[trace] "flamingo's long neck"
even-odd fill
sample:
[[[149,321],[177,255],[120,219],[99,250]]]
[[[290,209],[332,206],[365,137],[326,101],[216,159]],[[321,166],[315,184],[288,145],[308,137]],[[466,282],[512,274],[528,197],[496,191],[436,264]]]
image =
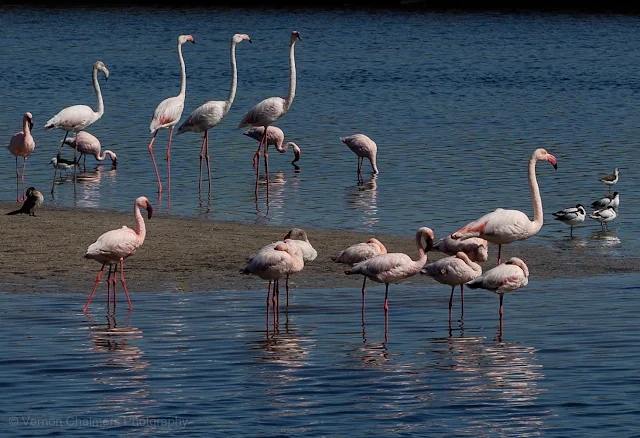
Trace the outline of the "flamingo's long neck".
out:
[[[104,105],[100,87],[98,79],[98,72],[97,68],[94,68],[92,74],[93,85],[97,100],[97,110],[96,115],[97,119],[101,118],[104,113]]]
[[[427,254],[422,246],[422,239],[423,233],[419,230],[416,234],[415,240],[418,251],[419,256],[418,260],[414,262],[418,270],[423,268],[427,261]]]
[[[377,166],[377,158],[376,154],[373,154],[370,159],[371,164],[372,168],[377,175],[379,172]]]
[[[288,111],[293,101],[295,96],[296,84],[296,73],[295,58],[295,54],[294,47],[297,40],[293,39],[290,45],[289,57],[290,69],[290,76],[289,91],[285,99],[285,106],[284,108],[285,112]]]
[[[225,116],[229,110],[234,101],[236,93],[237,87],[237,70],[235,48],[236,50],[236,43],[232,40],[230,48],[230,59],[232,71],[232,78],[230,91],[225,105],[224,112]]]
[[[178,52],[181,69],[181,90],[179,94],[180,97],[184,98],[186,94],[186,69],[183,57],[182,50],[182,44],[178,43]]]
[[[25,116],[23,118],[23,130],[25,138],[27,138],[31,136],[29,125],[28,118],[29,117]]]
[[[139,205],[136,203],[134,206],[134,212],[136,223],[136,233],[138,237],[139,246],[144,242],[146,235],[146,228],[143,216],[141,214]]]
[[[536,176],[536,167],[537,159],[533,155],[529,161],[528,172],[529,185],[531,192],[534,211],[534,219],[531,223],[532,227],[531,231],[535,234],[539,231],[543,224],[543,210],[541,198]]]
[[[110,157],[113,162],[113,160],[115,155],[116,154],[109,150],[108,150],[103,151],[101,155],[99,151],[97,154],[94,155],[94,156],[97,161],[104,161],[108,155]]]

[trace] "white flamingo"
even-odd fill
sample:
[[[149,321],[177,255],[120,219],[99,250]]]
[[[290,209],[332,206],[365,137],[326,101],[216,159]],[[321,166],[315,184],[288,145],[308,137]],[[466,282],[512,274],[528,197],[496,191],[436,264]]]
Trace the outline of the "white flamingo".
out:
[[[586,215],[586,211],[583,205],[578,204],[574,207],[569,207],[559,211],[552,213],[556,220],[559,220],[571,227],[570,235],[572,235],[573,226],[584,222]]]
[[[464,318],[464,284],[472,280],[483,273],[480,265],[470,260],[466,253],[461,251],[454,255],[443,258],[427,265],[419,272],[434,279],[440,283],[451,286],[451,293],[449,301],[449,322],[451,325],[453,295],[456,286],[460,285],[461,295],[461,317]]]
[[[31,132],[33,125],[33,117],[30,112],[26,112],[23,117],[22,123],[23,125],[23,130],[16,133],[11,137],[8,148],[9,152],[15,156],[16,178],[16,202],[26,201],[27,197],[24,191],[24,180],[27,158],[35,149],[36,144]],[[20,176],[18,168],[18,157],[23,157],[23,165],[21,178],[22,186],[22,194],[19,193],[19,184]]]
[[[348,146],[350,150],[356,154],[358,158],[358,165],[357,169],[358,179],[362,179],[362,163],[365,158],[369,159],[374,175],[379,173],[376,162],[377,162],[377,144],[372,139],[365,135],[360,133],[342,137],[339,139]]]
[[[336,255],[331,257],[332,261],[338,263],[345,264],[352,266],[356,264],[382,254],[387,254],[387,249],[377,238],[370,238],[367,242],[354,244],[345,249]],[[365,294],[366,276],[364,276],[362,288],[362,293],[363,301]]]
[[[266,140],[269,126],[288,112],[295,97],[296,85],[296,77],[295,54],[294,48],[296,41],[301,40],[299,32],[293,31],[291,34],[289,50],[290,79],[289,84],[289,90],[286,97],[272,97],[262,100],[246,113],[237,128],[242,128],[248,126],[261,126],[265,128],[263,137],[259,143],[258,149],[254,155],[254,161],[256,164],[256,184],[255,188],[257,193],[259,173],[259,166],[260,148],[264,144],[265,169],[268,184],[268,153]]]
[[[284,133],[281,128],[271,125],[268,130],[266,140],[266,144],[275,146],[276,150],[281,153],[285,153],[290,146],[292,149],[294,154],[294,158],[291,162],[295,169],[300,169],[295,163],[300,160],[301,150],[297,144],[293,142],[288,142],[283,145],[284,141]],[[255,140],[260,141],[264,135],[265,127],[261,126],[257,126],[243,132],[243,134]],[[254,155],[254,168],[256,165],[256,155]]]
[[[467,255],[471,261],[481,263],[487,261],[488,257],[488,242],[484,239],[476,237],[463,240],[455,240],[449,235],[434,243],[433,250],[439,251],[451,256],[455,255],[461,251]]]
[[[543,210],[541,198],[536,176],[536,162],[541,161],[549,161],[557,170],[557,163],[556,158],[544,149],[540,148],[535,150],[529,161],[528,168],[528,180],[533,202],[534,216],[533,222],[525,213],[518,210],[508,210],[499,208],[468,224],[450,236],[454,239],[459,239],[463,240],[472,237],[480,237],[499,246],[498,255],[498,265],[501,261],[501,246],[516,241],[525,240],[538,233],[543,224]]]
[[[252,42],[248,34],[236,34],[231,38],[230,49],[230,57],[232,76],[230,91],[226,101],[208,101],[203,104],[194,110],[187,119],[178,128],[176,135],[179,135],[185,132],[204,132],[200,153],[200,164],[199,193],[201,193],[202,166],[203,156],[206,160],[208,179],[208,187],[209,195],[211,192],[211,179],[208,135],[208,131],[216,126],[226,116],[234,101],[236,93],[238,80],[236,60],[236,45],[243,41]]]
[[[80,131],[72,137],[68,137],[63,141],[69,146],[76,149],[81,154],[78,158],[78,163],[84,156],[84,165],[86,169],[86,159],[87,155],[93,156],[96,160],[101,162],[105,160],[108,156],[115,167],[118,163],[117,156],[112,150],[105,150],[101,152],[101,144],[98,138],[86,131]]]
[[[173,131],[183,112],[186,93],[186,71],[184,59],[182,53],[182,45],[187,42],[196,43],[192,35],[179,35],[177,42],[177,48],[181,71],[181,84],[180,93],[176,96],[165,99],[155,109],[150,126],[150,131],[153,136],[149,144],[148,149],[152,159],[158,182],[158,192],[162,193],[162,186],[152,147],[159,129],[170,129],[166,156],[167,160],[168,182],[168,201],[170,205],[170,149]]]

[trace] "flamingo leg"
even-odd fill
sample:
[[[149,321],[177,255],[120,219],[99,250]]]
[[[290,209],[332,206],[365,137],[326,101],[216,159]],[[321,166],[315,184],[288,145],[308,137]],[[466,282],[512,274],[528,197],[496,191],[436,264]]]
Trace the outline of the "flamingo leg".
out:
[[[109,267],[109,269],[107,279],[107,312],[110,308],[110,302],[111,296],[110,291],[111,281],[112,269],[112,265],[110,262]]]
[[[499,244],[498,257],[498,265],[502,264],[501,263],[501,244]]]
[[[23,157],[23,166],[21,179],[22,183],[22,196],[21,200],[26,201],[26,198],[24,190],[25,180],[26,165],[27,159],[29,157]]]
[[[15,162],[16,176],[16,202],[20,202],[22,201],[22,197],[19,196],[19,180],[18,161],[18,156],[15,157],[16,164]]]
[[[61,145],[57,154],[57,156],[60,156],[60,154],[63,148],[64,144],[65,141],[68,135],[69,131],[67,131],[66,130],[65,135],[61,143]]]
[[[268,142],[267,144],[265,139],[264,155],[265,173],[266,183],[267,197],[268,199],[269,193],[269,178],[268,157]]]
[[[452,305],[453,297],[455,286],[453,286],[451,292],[449,302],[449,323],[451,326],[452,316]]]
[[[362,290],[362,296],[363,304],[364,304],[366,289],[365,290],[366,281],[367,277],[366,276],[362,276],[364,277],[363,281]]]
[[[499,317],[499,325],[500,335],[502,335],[503,321],[503,299],[504,295],[500,293]]]
[[[156,162],[153,152],[153,144],[156,138],[158,131],[156,131],[153,135],[153,136],[149,145],[148,148],[154,167],[157,178],[158,186],[158,192],[161,193],[162,191],[162,186]]]
[[[210,199],[211,193],[211,174],[210,165],[209,146],[209,142],[208,131],[205,132],[206,142],[206,146],[205,155],[207,167],[208,185],[208,195]]]
[[[83,308],[83,312],[86,312],[89,305],[98,286],[106,262],[104,263],[103,263],[101,268],[98,273],[91,293],[89,298],[87,302]]]
[[[201,190],[202,170],[202,162],[204,158],[204,153],[207,135],[208,130],[204,132],[206,133],[204,134],[199,157],[199,181],[198,188],[199,194],[201,194]]]
[[[112,280],[113,298],[113,308],[115,314],[117,302],[116,301],[116,291],[117,275],[118,265],[116,264],[115,263],[113,276]]]
[[[123,288],[125,292],[129,307],[129,310],[133,310],[133,309],[130,298],[127,288],[126,283],[124,276],[123,261],[121,258],[120,263],[120,279],[123,286]]]
[[[385,292],[384,307],[386,313],[388,310],[388,289],[389,285],[388,282],[386,285]]]
[[[289,275],[287,275],[286,280],[286,307],[288,310],[289,294]]]
[[[77,166],[74,164],[77,163],[77,144],[75,148],[74,146],[74,163],[73,167],[74,187],[74,198],[76,194],[76,192],[77,174],[76,170]]]
[[[169,134],[169,139],[167,148],[167,152],[166,156],[167,160],[168,182],[167,181],[168,191],[168,205],[170,205],[170,183],[171,179],[170,172],[170,157],[171,159],[170,151],[172,138],[173,130],[173,125],[170,129]]]
[[[464,315],[464,284],[462,284],[460,285],[461,289],[461,319],[463,319]]]

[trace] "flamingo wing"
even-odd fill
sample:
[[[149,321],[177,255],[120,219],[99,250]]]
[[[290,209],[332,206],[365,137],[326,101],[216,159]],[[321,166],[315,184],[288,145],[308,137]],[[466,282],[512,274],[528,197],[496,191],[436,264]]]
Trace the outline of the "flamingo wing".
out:
[[[380,254],[380,248],[376,245],[365,243],[359,243],[351,246],[342,251],[336,256],[332,258],[336,263],[340,263],[352,265],[371,258]]]
[[[416,271],[414,266],[415,264],[408,255],[401,253],[389,253],[387,254],[381,254],[372,258],[359,263],[355,265],[346,271],[350,274],[362,274],[374,281],[381,283],[388,283],[400,280],[416,274],[420,270]]]
[[[45,129],[49,130],[54,129],[61,129],[69,131],[78,131],[83,129],[92,123],[96,119],[96,114],[91,107],[84,105],[73,105],[62,110],[48,121],[45,125]]]
[[[255,126],[262,126],[271,124],[277,120],[286,113],[285,108],[285,100],[280,97],[271,97],[260,102],[247,112],[238,126],[239,129],[250,125]]]
[[[470,237],[481,237],[492,243],[499,244],[509,243],[527,237],[531,222],[527,215],[520,211],[516,210],[507,210],[499,208],[485,215],[469,224],[452,234],[451,238],[458,239],[466,239]]]
[[[203,132],[216,126],[225,116],[228,110],[226,102],[220,101],[207,101],[193,111],[187,119],[180,126],[177,131],[177,135],[188,131],[195,132]]]
[[[528,284],[528,278],[520,267],[516,265],[504,263],[490,270],[466,284],[469,287],[473,289],[478,288],[483,288],[498,293],[504,293],[513,291]]]
[[[180,96],[174,96],[176,97],[171,97],[164,100],[156,107],[150,126],[151,133],[153,133],[159,129],[173,126],[178,122],[182,114],[184,107],[184,98]]]
[[[89,246],[84,256],[86,258],[94,259],[101,262],[110,261],[118,261],[131,255],[135,252],[140,245],[138,236],[133,229],[123,226],[122,228],[109,231],[101,235],[98,240]]]

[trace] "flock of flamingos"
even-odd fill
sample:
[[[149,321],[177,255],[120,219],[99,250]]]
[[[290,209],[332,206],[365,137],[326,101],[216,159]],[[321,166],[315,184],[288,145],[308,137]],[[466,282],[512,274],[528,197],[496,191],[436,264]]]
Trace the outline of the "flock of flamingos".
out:
[[[547,161],[557,169],[556,158],[544,149],[536,149],[528,162],[528,179],[535,214],[532,222],[524,212],[499,208],[471,222],[440,241],[434,242],[434,232],[428,227],[420,227],[414,236],[419,257],[415,260],[403,253],[388,253],[383,243],[374,238],[351,246],[331,258],[334,262],[348,265],[345,275],[363,275],[362,296],[364,306],[366,278],[385,285],[384,310],[387,315],[389,284],[398,282],[420,273],[452,287],[449,302],[449,324],[451,320],[453,295],[456,287],[460,286],[462,315],[464,315],[464,286],[487,289],[499,295],[500,332],[503,319],[503,295],[528,285],[529,269],[522,259],[514,256],[502,264],[501,246],[529,238],[537,233],[543,225],[543,208],[536,176],[536,162]],[[97,61],[93,66],[92,76],[97,102],[97,112],[87,105],[75,105],[63,109],[45,124],[45,129],[60,129],[66,132],[57,155],[51,162],[56,172],[73,168],[75,181],[75,168],[84,155],[92,155],[102,161],[108,156],[117,164],[117,156],[111,151],[100,151],[100,141],[84,130],[103,116],[104,106],[98,78],[99,71],[108,79],[109,71],[102,61]],[[114,306],[118,270],[130,310],[132,306],[124,276],[124,260],[135,253],[145,240],[146,228],[141,209],[147,210],[148,220],[152,217],[153,209],[147,197],[138,197],[134,202],[135,230],[125,227],[104,233],[86,250],[84,257],[101,263],[92,291],[83,309],[87,310],[100,282],[105,265],[109,266],[107,278],[107,301],[109,307],[112,289]],[[301,271],[306,263],[317,258],[317,252],[310,243],[304,230],[294,228],[281,240],[265,246],[249,256],[243,273],[252,274],[269,281],[267,297],[267,311],[271,300],[275,310],[278,304],[280,278],[285,278],[288,305],[289,276]],[[246,113],[238,127],[252,127],[245,134],[260,141],[254,156],[257,188],[262,147],[268,188],[268,144],[274,145],[280,153],[291,147],[295,155],[294,164],[300,157],[300,149],[293,141],[283,145],[284,133],[272,124],[287,113],[295,97],[296,75],[294,45],[301,39],[299,32],[293,31],[290,38],[289,53],[290,77],[288,94],[284,97],[272,97],[262,100]],[[208,101],[196,108],[178,128],[177,133],[192,132],[203,133],[200,155],[199,191],[201,191],[203,159],[206,163],[209,194],[211,190],[208,131],[214,127],[225,117],[234,101],[237,86],[236,45],[251,38],[245,34],[236,34],[231,38],[230,51],[232,79],[229,95],[225,101]],[[192,35],[180,35],[177,47],[181,70],[181,86],[179,95],[163,100],[155,109],[150,126],[152,137],[148,147],[157,178],[158,192],[162,192],[163,186],[153,152],[153,144],[160,129],[170,129],[167,150],[167,191],[170,204],[170,151],[173,132],[183,113],[186,89],[186,73],[182,50],[183,43],[196,43]],[[32,186],[24,193],[24,176],[27,158],[36,146],[31,132],[33,119],[31,112],[23,116],[23,130],[12,137],[8,149],[16,157],[16,201],[25,203],[21,208],[8,214],[28,213],[32,215],[43,202],[43,195]],[[362,177],[362,165],[365,158],[369,160],[373,173],[378,174],[376,143],[363,133],[340,138],[358,156],[358,178]],[[591,204],[596,210],[588,216],[600,222],[603,227],[617,216],[619,193],[614,192]],[[572,227],[584,221],[587,214],[582,204],[552,213],[559,220]],[[498,266],[484,272],[479,264],[488,260],[488,243],[498,244]],[[74,162],[66,162],[59,155],[65,143],[74,149]],[[450,255],[431,263],[426,262],[429,250],[437,250]],[[600,181],[610,186],[617,183],[619,170],[615,169],[614,174],[603,177]],[[23,157],[22,173],[19,172],[18,157]]]

